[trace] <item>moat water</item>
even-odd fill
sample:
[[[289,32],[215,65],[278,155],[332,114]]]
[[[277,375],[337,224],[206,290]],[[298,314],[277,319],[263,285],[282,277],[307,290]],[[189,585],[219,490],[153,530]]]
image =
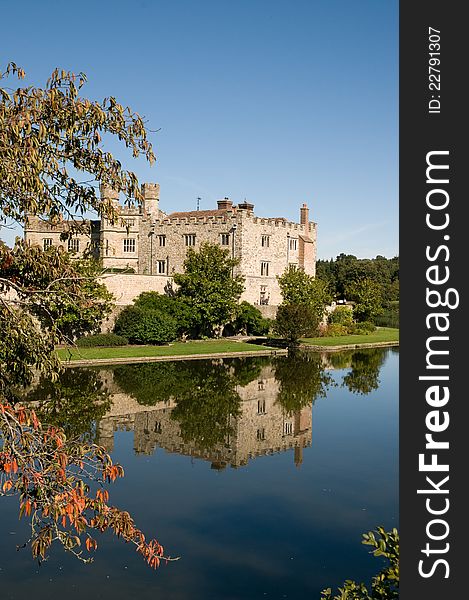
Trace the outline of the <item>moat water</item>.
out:
[[[328,586],[335,588],[348,578],[367,582],[383,565],[361,542],[361,534],[382,524],[387,530],[398,525],[398,348],[384,348],[324,354],[309,353],[285,357],[165,362],[100,369],[67,369],[58,385],[43,381],[27,398],[40,402],[42,419],[63,425],[69,433],[86,435],[107,447],[115,460],[124,466],[126,476],[110,486],[111,503],[129,511],[148,537],[156,537],[169,555],[181,557],[179,561],[164,565],[156,572],[148,568],[133,547],[109,535],[99,536],[95,562],[86,566],[56,546],[41,567],[32,560],[28,548],[16,550],[28,537],[27,523],[18,519],[18,500],[0,498],[0,586],[2,600],[67,598],[163,600],[320,599],[320,591]]]

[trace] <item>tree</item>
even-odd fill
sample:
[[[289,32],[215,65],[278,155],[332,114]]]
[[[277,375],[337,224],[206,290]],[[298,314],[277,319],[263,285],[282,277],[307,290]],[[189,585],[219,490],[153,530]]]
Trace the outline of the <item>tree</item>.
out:
[[[131,152],[134,157],[142,155],[152,164],[155,158],[142,117],[118,103],[114,97],[105,98],[102,102],[92,101],[80,95],[87,78],[83,73],[77,75],[56,69],[44,88],[30,86],[12,90],[0,87],[0,210],[5,218],[24,223],[27,214],[39,215],[45,218],[60,219],[63,215],[73,219],[77,213],[81,214],[94,209],[99,215],[114,220],[118,217],[110,199],[100,197],[97,191],[100,183],[125,194],[127,203],[142,200],[142,194],[135,174],[122,168],[121,163],[104,149],[103,137],[111,135],[120,140]],[[10,62],[0,79],[13,75],[21,79],[26,75],[22,69]],[[72,176],[71,172],[84,175],[83,182]]]
[[[325,311],[325,307],[330,303],[332,299],[327,283],[310,275],[306,274],[303,270],[290,266],[281,276],[277,277],[282,295],[283,304],[290,305],[306,305],[310,307],[318,323],[322,321]]]
[[[78,321],[90,323],[87,311],[102,303],[88,288],[93,278],[59,250],[43,251],[18,242],[13,250],[1,246],[0,264],[0,495],[18,495],[21,515],[31,519],[31,538],[27,541],[35,558],[44,559],[54,541],[83,560],[98,545],[90,533],[109,530],[137,547],[150,566],[157,567],[164,556],[162,546],[155,540],[147,541],[128,513],[110,505],[105,484],[123,475],[122,467],[113,463],[104,449],[81,438],[68,438],[60,427],[41,423],[34,411],[18,404],[18,388],[25,388],[38,373],[57,380],[61,367],[54,349],[56,343],[82,327],[66,318],[72,306]],[[110,97],[99,103],[80,96],[86,77],[56,70],[43,89],[31,86],[12,91],[0,87],[0,221],[3,225],[11,220],[24,224],[28,214],[51,220],[75,216],[93,208],[102,218],[118,219],[111,201],[98,197],[97,190],[101,183],[125,194],[128,204],[142,199],[136,175],[123,169],[120,163],[103,146],[102,137],[114,136],[136,156],[142,154],[152,163],[154,156],[142,118]],[[12,62],[0,78],[16,75],[22,79],[25,73]],[[81,227],[79,222],[74,223],[75,230]]]
[[[372,259],[359,259],[355,256],[342,253],[333,260],[318,260],[316,267],[316,277],[328,283],[331,290],[336,298],[348,298],[346,291],[347,285],[354,281],[364,278],[369,278],[381,285],[385,293],[383,297],[388,301],[397,301],[399,298],[399,257],[394,257],[389,259],[379,255]]]
[[[286,338],[292,344],[302,337],[317,335],[325,313],[326,306],[331,300],[327,283],[307,274],[303,270],[290,266],[282,275],[277,277],[281,291],[283,300],[281,306],[278,308],[273,330],[279,335]]]
[[[184,265],[184,273],[175,274],[174,281],[179,286],[177,296],[186,300],[192,311],[200,334],[210,337],[219,337],[225,325],[234,319],[239,299],[244,289],[244,278],[240,275],[233,275],[233,270],[238,264],[240,260],[230,258],[227,250],[221,248],[217,245],[206,242],[201,245],[199,252],[189,247]]]
[[[364,534],[362,543],[374,547],[373,554],[376,557],[383,557],[390,563],[371,579],[371,593],[364,583],[358,583],[351,580],[347,580],[342,588],[339,588],[337,595],[333,596],[331,588],[324,590],[321,595],[323,600],[398,600],[399,596],[399,535],[397,529],[386,532],[383,527],[378,527],[375,531]]]
[[[80,335],[96,332],[104,318],[111,312],[113,297],[104,284],[98,283],[99,267],[93,259],[75,260],[60,247],[52,246],[44,251],[36,246],[30,246],[18,238],[12,250],[0,242],[0,287],[4,291],[14,290],[15,296],[11,303],[25,308],[40,321],[43,328],[53,333],[57,338],[61,336],[66,341],[71,342]]]
[[[354,318],[358,321],[370,321],[382,312],[382,290],[381,285],[369,278],[362,278],[358,280],[348,283],[345,289],[347,297],[351,299],[355,303],[353,308]]]
[[[319,322],[318,324],[317,316],[309,306],[305,304],[282,304],[277,308],[276,318],[273,325],[274,332],[281,337],[286,339],[290,345],[296,345],[299,339],[303,337],[313,336],[317,333]]]

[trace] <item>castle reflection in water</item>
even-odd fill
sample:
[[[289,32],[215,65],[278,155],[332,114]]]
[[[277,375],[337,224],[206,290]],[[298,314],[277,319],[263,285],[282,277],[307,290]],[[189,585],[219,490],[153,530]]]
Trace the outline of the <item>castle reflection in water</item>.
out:
[[[135,453],[147,455],[152,454],[159,448],[171,453],[178,453],[209,461],[213,469],[223,469],[228,466],[235,468],[247,465],[249,461],[260,456],[292,450],[295,465],[301,465],[303,449],[312,444],[312,402],[294,411],[287,410],[278,401],[280,382],[275,378],[276,370],[271,364],[262,367],[255,379],[243,385],[235,384],[235,390],[240,399],[238,415],[227,414],[227,433],[223,441],[204,449],[198,441],[185,439],[181,431],[180,422],[173,416],[177,405],[177,398],[171,397],[157,402],[152,406],[143,406],[131,395],[122,391],[112,370],[101,371],[100,375],[111,395],[112,407],[98,423],[97,441],[109,451],[114,449],[114,434],[118,431],[133,431]]]

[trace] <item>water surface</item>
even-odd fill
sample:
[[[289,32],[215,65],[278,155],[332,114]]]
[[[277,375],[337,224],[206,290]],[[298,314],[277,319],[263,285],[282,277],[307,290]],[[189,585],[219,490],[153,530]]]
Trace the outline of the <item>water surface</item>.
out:
[[[118,366],[110,369],[67,369],[58,386],[43,381],[28,399],[41,401],[42,418],[65,426],[69,434],[81,433],[106,446],[125,469],[126,477],[110,487],[112,503],[131,512],[138,527],[161,542],[167,553],[182,559],[152,572],[132,547],[108,535],[98,537],[99,547],[93,564],[85,566],[56,546],[49,560],[38,567],[27,549],[15,550],[27,537],[27,524],[18,521],[17,501],[0,498],[0,583],[3,598],[40,600],[52,597],[117,599],[220,600],[291,598],[319,599],[322,588],[339,586],[346,578],[368,581],[381,565],[361,543],[361,534],[380,525],[390,528],[398,525],[398,349],[392,348],[321,354],[311,353],[287,357],[188,361]]]

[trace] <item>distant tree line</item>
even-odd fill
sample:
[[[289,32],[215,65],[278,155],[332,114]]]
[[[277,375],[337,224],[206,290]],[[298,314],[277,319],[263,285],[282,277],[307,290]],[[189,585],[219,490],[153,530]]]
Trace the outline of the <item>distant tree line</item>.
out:
[[[326,283],[328,288],[336,301],[346,300],[355,302],[354,317],[359,321],[369,320],[377,325],[382,326],[399,327],[399,257],[388,258],[379,255],[372,259],[359,259],[353,255],[347,255],[342,253],[334,259],[317,261],[316,277]]]
[[[329,290],[334,294],[336,300],[347,299],[347,294],[352,283],[365,279],[369,279],[379,286],[382,296],[389,301],[399,301],[399,256],[390,259],[379,255],[372,259],[360,259],[353,255],[348,255],[341,253],[336,259],[324,260],[318,260],[316,266],[316,277],[328,283]]]

